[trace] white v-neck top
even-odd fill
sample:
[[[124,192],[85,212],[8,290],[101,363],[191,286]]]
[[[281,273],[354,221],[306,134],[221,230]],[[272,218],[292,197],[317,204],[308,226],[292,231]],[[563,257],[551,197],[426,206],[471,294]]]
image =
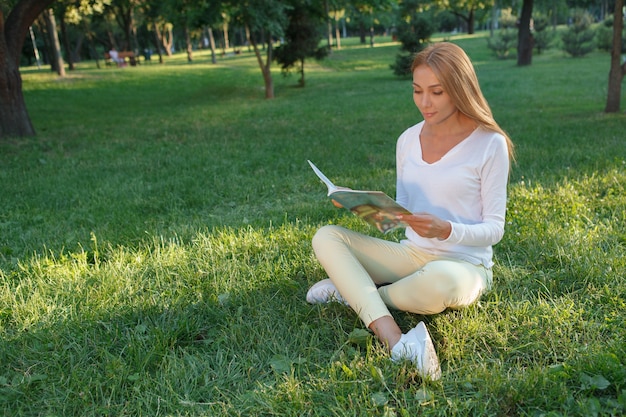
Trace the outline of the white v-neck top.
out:
[[[428,163],[423,160],[420,135],[424,122],[420,122],[406,130],[398,139],[396,151],[397,179],[397,201],[413,213],[430,213],[451,223],[452,231],[448,239],[423,238],[410,228],[406,228],[406,239],[402,242],[414,245],[427,252],[438,256],[463,260],[488,267],[492,267],[492,246],[501,240],[504,234],[509,160],[506,139],[500,134],[479,127],[436,162]]]

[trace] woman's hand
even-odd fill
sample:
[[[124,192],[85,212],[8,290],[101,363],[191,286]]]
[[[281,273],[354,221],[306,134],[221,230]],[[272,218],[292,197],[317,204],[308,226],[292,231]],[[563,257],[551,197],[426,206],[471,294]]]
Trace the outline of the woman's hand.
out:
[[[428,213],[416,213],[411,215],[399,215],[398,218],[405,223],[419,235],[426,238],[436,238],[441,240],[445,240],[451,235],[452,227],[450,223]]]

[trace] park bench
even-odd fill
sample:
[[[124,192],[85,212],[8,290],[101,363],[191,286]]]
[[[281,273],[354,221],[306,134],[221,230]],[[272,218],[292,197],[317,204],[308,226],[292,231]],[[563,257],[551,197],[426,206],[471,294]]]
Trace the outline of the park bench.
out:
[[[135,66],[140,63],[139,61],[139,57],[135,55],[133,51],[121,51],[117,53],[120,60],[121,58],[124,62],[128,62],[131,66]],[[109,52],[104,52],[105,64],[108,66],[114,64],[110,56]]]

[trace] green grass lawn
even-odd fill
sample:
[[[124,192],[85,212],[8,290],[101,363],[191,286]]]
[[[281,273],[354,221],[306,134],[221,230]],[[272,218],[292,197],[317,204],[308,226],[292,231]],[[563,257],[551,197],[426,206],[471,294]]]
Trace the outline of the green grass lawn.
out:
[[[261,73],[251,53],[224,57],[214,66],[206,53],[196,53],[193,65],[182,55],[137,67],[98,69],[89,61],[61,80],[46,69],[23,68],[24,94],[38,137],[0,142],[0,413],[9,416],[272,416],[395,416],[440,415],[554,416],[622,415],[626,408],[626,115],[603,115],[610,56],[599,52],[575,60],[554,49],[534,57],[531,67],[517,67],[514,60],[495,60],[481,36],[452,38],[469,52],[495,116],[517,145],[517,162],[511,171],[507,233],[496,249],[495,288],[473,307],[429,317],[393,312],[403,330],[426,319],[442,363],[443,378],[436,382],[423,382],[410,364],[393,364],[371,336],[363,337],[363,326],[352,311],[340,305],[310,306],[304,300],[308,287],[325,275],[313,256],[309,241],[319,226],[335,222],[376,236],[377,232],[346,211],[335,209],[325,196],[325,189],[305,162],[309,158],[338,184],[394,192],[395,140],[403,130],[421,119],[412,101],[410,81],[395,78],[389,67],[399,49],[386,38],[378,39],[375,48],[363,48],[352,42],[320,63],[307,62],[305,89],[295,88],[297,77],[275,74],[276,100],[265,101]]]

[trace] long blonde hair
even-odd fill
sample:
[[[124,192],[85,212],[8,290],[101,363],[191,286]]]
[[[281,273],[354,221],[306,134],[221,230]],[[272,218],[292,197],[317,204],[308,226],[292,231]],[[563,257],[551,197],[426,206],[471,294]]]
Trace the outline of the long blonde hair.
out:
[[[425,65],[432,70],[446,92],[451,98],[459,111],[476,122],[480,126],[488,130],[494,131],[503,135],[507,141],[509,158],[514,159],[514,146],[509,136],[498,124],[495,120],[489,105],[483,95],[472,63],[464,50],[455,44],[447,42],[441,42],[430,45],[416,55],[411,66],[412,74],[418,66]]]

